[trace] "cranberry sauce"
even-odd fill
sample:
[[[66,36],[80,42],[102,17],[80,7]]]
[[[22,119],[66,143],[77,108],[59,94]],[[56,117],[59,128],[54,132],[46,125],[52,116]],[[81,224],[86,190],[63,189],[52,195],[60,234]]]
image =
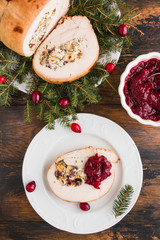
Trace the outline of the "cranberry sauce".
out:
[[[96,156],[91,156],[86,163],[84,169],[84,173],[86,174],[87,178],[86,183],[93,186],[97,189],[100,189],[99,185],[100,187],[101,182],[111,175],[111,173],[110,171],[112,166],[110,162],[108,161],[106,157],[102,156],[98,156],[98,154],[94,155]]]
[[[124,93],[126,98],[126,102],[127,104],[135,114],[139,115],[142,119],[155,121],[159,121],[160,119],[160,60],[156,59],[157,58],[153,58],[146,61],[143,61],[131,69],[129,74],[128,75],[125,80]]]

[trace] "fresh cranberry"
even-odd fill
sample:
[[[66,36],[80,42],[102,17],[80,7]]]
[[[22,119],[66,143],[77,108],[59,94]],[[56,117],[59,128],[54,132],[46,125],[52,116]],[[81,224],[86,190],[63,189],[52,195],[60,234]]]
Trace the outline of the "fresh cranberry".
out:
[[[6,79],[2,74],[0,77],[0,83],[4,84],[3,83],[7,80]]]
[[[62,98],[61,100],[60,98],[59,105],[62,107],[66,107],[70,104],[70,100],[67,98]]]
[[[80,209],[84,211],[86,211],[90,210],[90,205],[89,204],[85,202],[86,203],[80,203]]]
[[[39,103],[41,99],[41,93],[40,92],[35,90],[35,91],[32,92],[31,98],[33,102],[35,105],[39,104]]]
[[[35,181],[31,181],[33,182],[29,182],[26,187],[26,190],[29,192],[33,192],[35,190],[36,186],[36,185]]]
[[[107,158],[102,155],[100,156],[99,157],[97,153],[95,156],[91,156],[87,161],[84,168],[84,173],[86,174],[87,178],[86,183],[93,186],[97,189],[100,189],[100,187],[99,187],[102,181],[109,177],[111,175],[110,171],[112,166],[110,162],[107,159]]]
[[[115,65],[112,63],[108,63],[105,68],[109,73],[110,75],[115,69]]]
[[[127,26],[123,24],[122,24],[118,27],[118,31],[119,35],[123,37],[127,35],[127,30],[128,32]]]
[[[72,123],[71,126],[71,130],[77,133],[81,133],[81,129],[80,125],[76,123]]]

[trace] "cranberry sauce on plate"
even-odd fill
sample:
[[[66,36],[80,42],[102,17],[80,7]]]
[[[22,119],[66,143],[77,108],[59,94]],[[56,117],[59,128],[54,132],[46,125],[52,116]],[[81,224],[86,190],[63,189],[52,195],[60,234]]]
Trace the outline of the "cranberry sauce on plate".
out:
[[[109,177],[111,174],[110,170],[111,170],[112,165],[111,164],[107,159],[107,158],[102,155],[100,156],[99,157],[97,153],[95,156],[91,156],[86,163],[84,169],[84,173],[86,174],[87,178],[86,183],[93,186],[97,189],[100,189],[100,187],[99,187],[102,181]]]
[[[160,119],[160,60],[156,59],[157,58],[153,58],[146,61],[142,61],[137,65],[131,69],[128,75],[125,80],[125,84],[124,89],[123,89],[126,100],[127,105],[130,107],[133,113],[139,115],[142,119],[155,121],[159,121]]]

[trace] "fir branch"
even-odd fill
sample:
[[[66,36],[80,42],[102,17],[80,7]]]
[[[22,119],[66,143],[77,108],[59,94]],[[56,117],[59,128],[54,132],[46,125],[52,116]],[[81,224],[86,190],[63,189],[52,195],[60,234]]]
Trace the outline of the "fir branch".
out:
[[[4,59],[5,59],[4,55],[0,52],[0,56]],[[1,59],[1,61],[2,61],[2,60]]]
[[[58,88],[57,86],[56,90],[60,98],[62,98],[62,97]]]
[[[83,81],[86,86],[87,84],[87,80],[85,75],[83,78]]]
[[[84,10],[85,12],[90,14],[90,15],[94,16],[94,14],[93,13],[88,11],[89,10]]]
[[[8,88],[6,96],[5,99],[6,97],[4,105],[6,106],[8,102],[9,94],[9,90]]]
[[[114,200],[113,207],[113,213],[115,216],[116,219],[119,215],[120,216],[125,213],[125,212],[129,206],[131,202],[132,196],[134,191],[132,186],[130,185],[125,185],[125,187],[123,187],[120,191],[120,192],[117,197],[118,198]]]
[[[87,5],[88,0],[86,0],[83,6],[85,7],[86,3]]]
[[[116,36],[116,34],[112,31],[110,29],[107,24],[105,25],[108,31],[112,34]]]
[[[113,19],[108,16],[104,13],[97,7],[97,10],[106,18],[108,18],[113,21]]]
[[[0,93],[0,97],[5,93],[14,82],[17,77],[18,77],[19,73],[13,78],[13,79],[7,87]]]
[[[49,123],[49,129],[51,129],[51,122],[52,124],[51,119],[52,115],[52,111],[50,109],[49,114],[49,120],[48,125]]]
[[[143,13],[138,13],[138,14],[132,17],[131,19],[132,21],[135,17],[136,18],[142,14]]]
[[[107,75],[108,73],[108,71],[104,68],[101,67],[97,65],[96,64],[95,69],[105,72]]]
[[[42,120],[44,108],[45,102],[45,100],[43,100],[41,104],[39,116],[38,114],[38,117],[41,121]]]
[[[0,70],[2,71],[7,67],[8,63],[6,65],[2,66]]]
[[[130,17],[131,13],[135,11],[138,11],[138,8],[132,8],[132,9],[128,11],[124,14],[123,15],[123,22],[125,18],[126,19],[128,15]],[[134,17],[131,18],[132,20],[133,18]]]
[[[13,77],[9,74],[5,72],[2,74],[9,76],[11,78]]]
[[[58,102],[57,102],[54,107],[54,111],[56,114],[57,110],[57,106]]]
[[[62,123],[66,123],[67,126],[70,127],[70,123],[59,113],[58,114],[61,119],[62,119]]]
[[[142,35],[144,35],[144,33],[132,24],[131,23],[127,23],[126,25],[133,28]]]
[[[118,96],[118,92],[114,87],[109,81],[105,75],[101,74],[102,75],[102,79],[103,77],[108,84]]]
[[[96,28],[99,33],[103,36],[103,32],[100,30],[96,22],[95,21]]]
[[[86,6],[86,8],[94,8],[105,5],[107,3],[101,3],[94,5]]]
[[[67,93],[69,94],[66,94],[70,97],[68,98],[71,99],[71,94],[70,87],[67,83]]]
[[[54,129],[55,125],[55,120],[58,118],[53,114],[52,110],[47,110],[44,115],[45,115],[44,118],[44,119],[47,124],[46,128],[47,126],[47,129],[51,130],[49,129]]]
[[[7,87],[9,85],[5,84],[0,84],[0,87]]]
[[[4,62],[17,64],[22,64],[19,62],[13,61],[5,59],[4,60],[0,60],[0,62]],[[4,57],[2,54],[1,55]]]
[[[90,16],[87,17],[95,21],[96,22],[101,22],[99,20]]]
[[[45,100],[46,105],[50,108],[48,109],[52,109],[51,105],[50,105],[49,101]]]
[[[82,90],[93,102],[94,100],[93,98],[82,86],[75,83],[71,83]]]
[[[48,96],[53,95],[57,92],[55,90],[54,92],[48,93]]]
[[[45,91],[48,85],[48,83],[46,83],[42,91],[41,90],[42,95]]]
[[[0,84],[0,105],[9,105],[11,101],[11,98],[15,91],[14,82],[15,80],[21,83],[26,83],[28,96],[27,95],[25,110],[25,116],[27,121],[31,121],[32,111],[36,111],[38,118],[48,123],[48,128],[54,128],[55,122],[57,119],[62,124],[69,126],[70,122],[76,118],[76,111],[78,107],[81,111],[86,103],[96,103],[99,101],[100,97],[98,93],[98,87],[99,81],[103,78],[116,94],[118,92],[108,79],[109,74],[105,69],[103,65],[97,65],[85,76],[71,83],[55,84],[47,83],[35,74],[32,68],[32,57],[29,58],[23,57],[6,48],[1,42],[0,44],[0,74],[5,76],[6,80],[5,84]],[[96,0],[92,1],[88,0],[71,0],[71,6],[68,14],[69,16],[78,15],[83,15],[89,18],[90,21],[97,36],[100,48],[100,58],[102,53],[108,55],[109,52],[115,52],[123,50],[128,50],[131,43],[129,37],[121,38],[118,34],[117,27],[123,22],[131,29],[133,29],[141,33],[132,23],[132,19],[134,18],[134,9],[129,8],[122,0]],[[31,99],[30,94],[35,90],[41,91],[42,99],[38,105],[34,105]],[[70,102],[69,106],[66,108],[62,108],[59,104],[59,100],[63,97],[69,98]],[[121,17],[116,14],[119,11],[118,6],[122,7],[123,9]]]
[[[129,47],[125,48],[121,46],[117,45],[117,46],[113,44],[107,42],[103,40],[101,41],[105,42],[103,43],[107,45],[118,49],[129,50]]]
[[[123,7],[121,8],[126,8],[127,6],[128,5],[124,2],[120,1],[117,2],[116,0],[116,3],[118,4],[119,8]]]
[[[51,89],[50,88],[47,92],[47,96],[46,97],[50,100],[51,99],[55,96],[56,98],[56,92],[57,94],[56,90],[54,91]]]
[[[66,107],[68,108],[70,115],[71,113],[72,118],[74,118],[74,116],[73,112],[72,112],[70,107],[68,106]]]
[[[28,89],[27,91],[29,95],[32,91],[32,90],[34,83],[34,82],[33,80],[29,87],[29,91]]]
[[[86,85],[85,88],[90,89],[94,91],[98,91],[97,90],[94,85],[94,87],[93,87]]]
[[[26,61],[24,61],[22,65],[20,67],[18,71],[19,74],[22,74],[24,72]]]
[[[76,102],[77,96],[76,97],[77,91],[77,87],[75,87],[74,97],[73,106],[76,106]]]

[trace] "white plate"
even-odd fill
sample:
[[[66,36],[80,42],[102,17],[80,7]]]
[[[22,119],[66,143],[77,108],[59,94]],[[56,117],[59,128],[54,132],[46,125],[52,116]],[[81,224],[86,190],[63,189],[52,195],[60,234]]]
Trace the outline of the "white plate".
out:
[[[133,207],[140,193],[142,184],[143,174],[141,159],[137,148],[135,144],[128,134],[119,126],[110,120],[91,114],[78,114],[79,120],[76,122],[81,125],[82,133],[75,133],[68,129],[56,124],[55,130],[48,130],[44,127],[34,138],[28,148],[24,158],[22,173],[24,188],[28,182],[35,180],[37,186],[35,191],[31,193],[26,192],[27,198],[34,209],[46,222],[59,229],[74,233],[85,234],[98,232],[110,228],[121,220]],[[62,200],[55,196],[50,189],[46,177],[48,168],[58,156],[69,151],[88,146],[106,148],[114,150],[119,155],[120,159],[119,164],[114,164],[116,173],[114,183],[108,194],[99,200],[90,203],[91,207],[90,211],[86,212],[79,209],[79,204],[75,203],[69,203]],[[115,218],[112,212],[112,205],[120,190],[125,184],[129,184],[133,186],[134,190],[133,198],[129,207],[125,214],[119,217]]]

